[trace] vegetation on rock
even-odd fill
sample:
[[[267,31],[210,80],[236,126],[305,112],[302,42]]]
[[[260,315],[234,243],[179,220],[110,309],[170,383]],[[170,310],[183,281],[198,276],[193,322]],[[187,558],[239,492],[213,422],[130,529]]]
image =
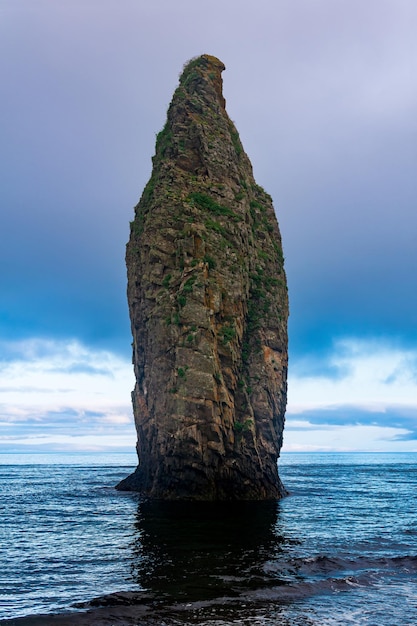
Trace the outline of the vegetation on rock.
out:
[[[254,180],[250,161],[245,153],[236,128],[227,115],[222,90],[223,63],[213,56],[203,55],[187,63],[168,110],[166,125],[157,136],[152,175],[137,206],[127,249],[128,298],[133,338],[133,361],[137,383],[132,395],[137,434],[138,468],[118,488],[142,491],[150,497],[166,499],[277,499],[285,493],[278,476],[277,461],[281,447],[286,402],[288,301],[280,234],[270,196]]]

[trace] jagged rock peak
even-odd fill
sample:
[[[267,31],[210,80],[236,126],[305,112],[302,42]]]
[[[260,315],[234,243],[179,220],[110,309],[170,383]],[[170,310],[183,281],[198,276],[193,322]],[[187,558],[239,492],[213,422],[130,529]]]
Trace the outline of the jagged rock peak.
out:
[[[277,473],[277,461],[281,447],[286,402],[288,301],[280,234],[271,198],[253,179],[252,168],[235,127],[227,115],[222,90],[223,63],[214,56],[203,55],[190,61],[185,67],[168,110],[166,125],[157,137],[152,175],[135,210],[126,256],[128,275],[128,300],[133,339],[133,360],[136,382],[132,396],[137,434],[138,469],[118,487],[140,491],[153,498],[211,500],[280,498],[285,492]]]
[[[199,87],[203,82],[207,83],[213,87],[218,98],[220,104],[225,110],[226,102],[223,96],[223,83],[221,73],[226,69],[223,63],[218,58],[206,54],[189,61],[184,67],[183,73],[180,78],[180,84],[187,92],[191,94],[196,91],[202,91]]]

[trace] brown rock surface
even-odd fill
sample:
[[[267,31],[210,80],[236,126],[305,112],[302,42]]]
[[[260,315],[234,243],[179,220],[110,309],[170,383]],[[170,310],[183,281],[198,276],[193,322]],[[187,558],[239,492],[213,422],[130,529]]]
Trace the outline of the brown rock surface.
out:
[[[216,58],[205,54],[187,63],[168,110],[167,122],[157,138],[152,175],[137,206],[127,249],[128,298],[133,338],[133,362],[137,382],[132,397],[138,439],[137,448],[139,463],[137,471],[118,485],[119,489],[140,491],[153,498],[211,500],[279,498],[286,493],[278,477],[277,462],[282,442],[286,402],[288,301],[280,234],[270,195],[254,182],[251,163],[244,151],[237,131],[227,114],[221,88],[224,65]]]

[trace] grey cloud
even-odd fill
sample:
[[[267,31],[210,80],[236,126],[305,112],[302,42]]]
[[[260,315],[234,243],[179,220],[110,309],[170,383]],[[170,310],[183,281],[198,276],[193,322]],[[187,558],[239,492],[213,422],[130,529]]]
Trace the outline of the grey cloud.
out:
[[[192,0],[115,3],[109,0],[60,4],[50,0],[33,12],[31,0],[8,4],[0,25],[0,62],[3,78],[2,119],[7,121],[2,142],[1,187],[5,209],[1,216],[0,232],[8,234],[0,250],[0,263],[11,270],[2,277],[3,336],[74,336],[95,345],[116,347],[127,356],[130,350],[129,324],[125,299],[124,249],[133,208],[149,175],[156,132],[162,127],[168,104],[184,60],[203,52],[215,53],[226,63],[224,82],[229,111],[237,125],[259,181],[274,198],[283,235],[291,302],[291,351],[297,355],[329,345],[335,336],[372,334],[401,336],[417,345],[417,274],[410,269],[417,266],[415,199],[417,195],[415,169],[417,42],[415,35],[417,6],[414,0],[286,1],[264,0],[254,3],[211,1],[209,12]]]
[[[378,426],[382,428],[396,428],[408,430],[407,434],[395,436],[395,440],[417,440],[417,407],[401,407],[403,406],[389,407],[385,412],[368,411],[352,406],[340,406],[335,408],[323,410],[318,409],[306,411],[298,414],[292,414],[287,417],[286,430],[306,430],[290,423],[294,420],[306,421],[314,427],[321,429],[327,426],[356,426],[360,425],[373,426]]]
[[[0,441],[0,454],[21,454],[60,453],[64,453],[69,452],[73,453],[88,454],[89,449],[93,448],[95,453],[101,451],[105,452],[109,450],[109,445],[102,445],[99,441],[93,445],[89,445],[81,444],[76,441],[69,443],[44,443],[41,438],[32,440],[28,443],[23,444],[11,438],[8,442]],[[114,453],[132,453],[132,447],[112,446],[110,450]],[[132,461],[132,468],[136,464]],[[39,463],[38,458],[35,462]],[[68,462],[68,458],[65,460]]]
[[[96,376],[104,376],[114,378],[112,371],[106,368],[102,368],[90,365],[86,363],[75,363],[65,367],[58,367],[50,368],[46,371],[58,373],[75,374],[86,374]]]
[[[24,394],[33,393],[50,393],[58,391],[54,388],[31,387],[27,386],[0,386],[0,393],[16,392]],[[73,391],[70,389],[60,389],[59,392],[68,392]]]
[[[83,436],[94,436],[102,434],[109,435],[122,435],[128,433],[133,433],[133,422],[113,424],[107,420],[108,414],[100,411],[86,411],[74,409],[70,407],[55,411],[51,411],[41,414],[37,411],[29,412],[25,415],[11,416],[4,412],[4,408],[0,406],[0,441],[17,440],[22,438],[35,439],[41,439],[50,435],[63,435],[72,437],[76,439]]]

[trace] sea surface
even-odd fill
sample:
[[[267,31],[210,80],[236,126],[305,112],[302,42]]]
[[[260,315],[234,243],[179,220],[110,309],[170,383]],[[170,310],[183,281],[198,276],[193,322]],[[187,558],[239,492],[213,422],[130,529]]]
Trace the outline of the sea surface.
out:
[[[0,619],[68,610],[77,602],[120,590],[147,590],[163,597],[201,607],[193,623],[221,626],[232,624],[307,626],[320,625],[415,626],[417,622],[417,453],[375,454],[350,453],[326,454],[287,453],[279,460],[280,475],[291,495],[277,503],[203,504],[145,502],[136,494],[116,492],[113,486],[135,468],[134,455],[0,455],[0,497],[1,515],[0,538]]]

